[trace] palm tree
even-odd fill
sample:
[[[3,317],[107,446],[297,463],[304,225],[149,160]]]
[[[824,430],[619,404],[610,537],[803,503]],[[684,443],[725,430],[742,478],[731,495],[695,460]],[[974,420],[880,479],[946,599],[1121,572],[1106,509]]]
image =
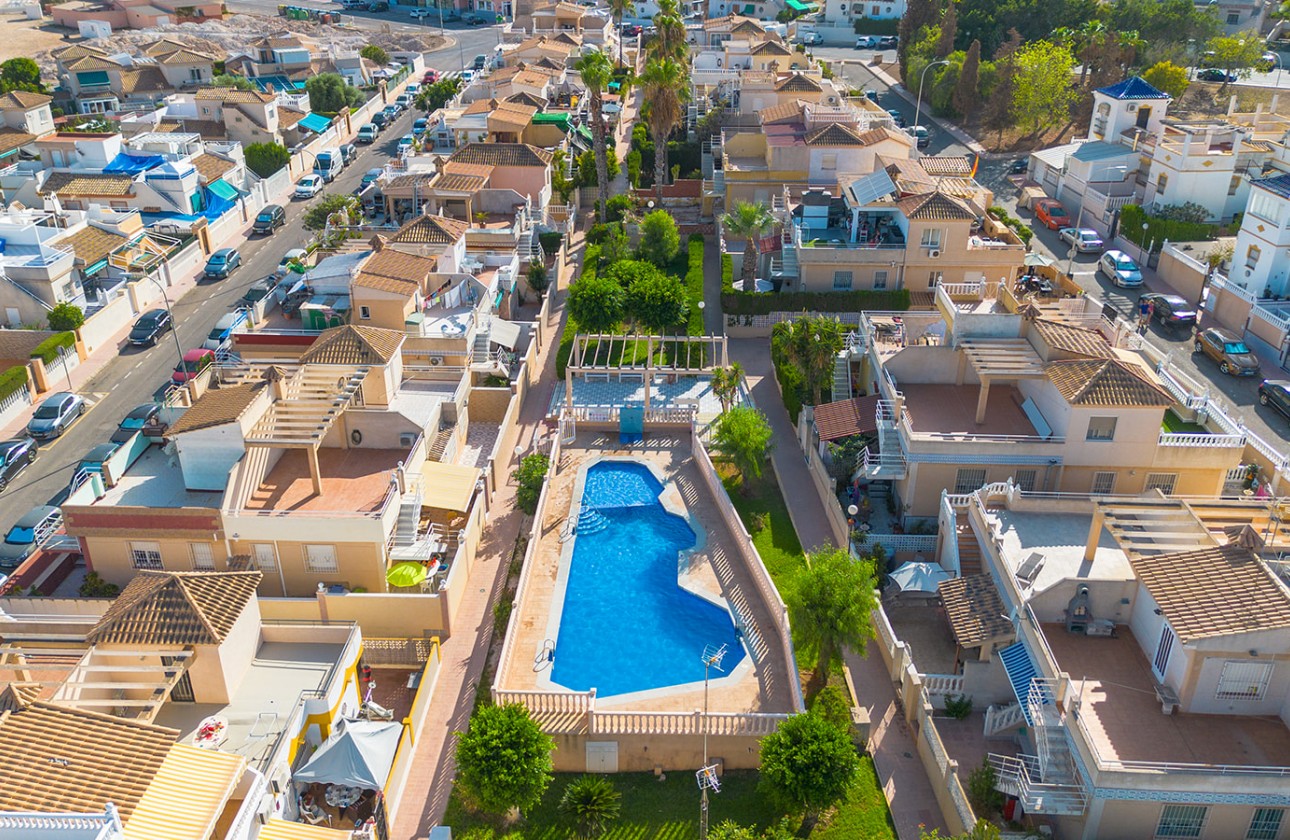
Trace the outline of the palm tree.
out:
[[[609,0],[609,9],[614,20],[618,35],[619,50],[617,63],[620,67],[623,63],[623,53],[622,22],[625,14],[635,11],[635,5],[633,0]]]
[[[599,213],[602,221],[606,218],[609,185],[605,125],[603,114],[603,94],[612,79],[613,69],[611,62],[599,49],[585,55],[577,62],[576,67],[589,96],[593,147],[597,179],[597,190]]]
[[[788,359],[792,366],[801,372],[803,384],[810,393],[810,405],[820,405],[823,386],[831,376],[836,355],[843,349],[845,338],[841,324],[837,319],[823,316],[796,317],[792,322],[780,322],[772,328],[772,353]]]
[[[652,58],[671,58],[685,64],[688,57],[685,25],[679,15],[660,13],[654,17],[653,22],[656,32],[649,51]]]
[[[740,363],[734,362],[728,367],[719,367],[713,370],[711,377],[711,387],[720,402],[723,413],[730,410],[737,402],[744,372]]]
[[[774,225],[774,219],[766,205],[742,201],[738,201],[730,212],[724,214],[721,221],[726,234],[736,238],[743,237],[746,241],[741,277],[746,291],[752,291],[756,273],[758,257],[757,239]]]
[[[669,137],[681,121],[683,101],[688,98],[689,80],[684,66],[676,58],[650,58],[641,77],[645,98],[646,116],[655,151],[655,188],[660,191],[667,182],[667,145]]]

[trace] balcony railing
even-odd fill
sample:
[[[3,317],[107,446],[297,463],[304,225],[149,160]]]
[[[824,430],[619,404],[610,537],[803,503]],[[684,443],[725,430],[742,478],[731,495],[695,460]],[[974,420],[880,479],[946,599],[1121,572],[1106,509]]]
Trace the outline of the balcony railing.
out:
[[[1222,448],[1243,448],[1246,442],[1246,436],[1238,434],[1207,434],[1185,433],[1161,433],[1158,442],[1160,446],[1177,447]]]

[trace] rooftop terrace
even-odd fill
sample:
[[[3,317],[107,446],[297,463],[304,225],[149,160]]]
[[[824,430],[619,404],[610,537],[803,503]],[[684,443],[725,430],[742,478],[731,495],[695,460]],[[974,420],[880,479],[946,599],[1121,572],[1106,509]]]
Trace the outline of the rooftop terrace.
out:
[[[286,450],[243,506],[247,511],[308,512],[330,512],[341,511],[364,514],[377,512],[383,507],[391,491],[391,472],[409,456],[405,449],[343,448],[322,447],[317,450],[323,492],[316,495],[312,482],[307,453],[300,449]]]
[[[93,505],[100,507],[131,506],[161,508],[199,507],[219,508],[223,492],[190,491],[186,489],[182,470],[174,457],[166,454],[161,446],[148,447],[120,478]]]
[[[1032,555],[1039,554],[1043,561],[1034,567],[1033,589],[1038,593],[1065,579],[1104,580],[1130,580],[1133,576],[1126,553],[1106,529],[1102,529],[1093,562],[1085,562],[1084,555],[1091,522],[1091,514],[1000,509],[988,511],[985,517],[1001,540],[1004,559],[1013,575]]]
[[[980,434],[1035,437],[1039,434],[1021,408],[1022,397],[1015,387],[996,385],[990,388],[986,406],[985,423],[975,423],[980,388],[976,385],[948,385],[907,383],[902,381],[900,386],[905,398],[905,406],[913,432],[940,435]]]

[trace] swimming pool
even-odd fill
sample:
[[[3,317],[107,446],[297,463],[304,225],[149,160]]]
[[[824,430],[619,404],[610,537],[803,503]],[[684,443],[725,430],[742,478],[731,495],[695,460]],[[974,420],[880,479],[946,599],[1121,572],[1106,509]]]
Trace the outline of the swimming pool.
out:
[[[583,691],[595,687],[600,698],[697,682],[705,678],[701,657],[706,646],[728,646],[721,670],[728,674],[746,656],[729,611],[681,587],[678,581],[678,552],[696,547],[696,535],[686,519],[665,509],[659,498],[664,487],[645,464],[609,459],[592,465],[586,472],[572,556],[568,567],[551,680],[564,688]]]

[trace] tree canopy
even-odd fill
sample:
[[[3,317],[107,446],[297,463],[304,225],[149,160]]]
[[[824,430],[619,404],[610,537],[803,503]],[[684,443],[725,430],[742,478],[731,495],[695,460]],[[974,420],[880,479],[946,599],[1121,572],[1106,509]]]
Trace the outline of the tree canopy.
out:
[[[443,107],[459,91],[461,83],[459,77],[454,77],[441,80],[423,88],[418,94],[415,103],[418,109],[427,112],[431,112]]]
[[[667,210],[659,209],[646,214],[641,222],[641,239],[639,248],[642,257],[660,267],[669,265],[678,252],[680,245],[680,238],[677,225],[671,214]]]
[[[843,647],[861,651],[874,633],[870,616],[876,604],[874,590],[876,585],[874,564],[869,560],[856,560],[846,548],[824,548],[808,554],[806,569],[797,576],[786,599],[798,649],[803,655],[816,659],[811,687],[816,691],[823,686],[834,663],[839,661]]]
[[[389,56],[386,50],[378,45],[369,43],[360,49],[359,53],[361,57],[369,59],[379,65],[383,66],[389,63]]]
[[[1189,86],[1188,70],[1169,61],[1160,61],[1153,65],[1142,74],[1142,78],[1154,87],[1171,96],[1176,100],[1181,97]]]
[[[1030,128],[1032,133],[1037,134],[1042,130],[1069,118],[1071,107],[1079,95],[1070,85],[1076,61],[1069,48],[1048,41],[1038,40],[1024,44],[1015,56],[1016,83],[1013,92],[1013,116],[1017,123]]]
[[[328,218],[338,211],[345,209],[352,209],[357,202],[357,197],[349,194],[327,193],[319,200],[311,204],[303,215],[303,225],[306,230],[318,232],[325,229]]]
[[[761,781],[766,792],[784,807],[804,814],[804,825],[812,821],[846,794],[860,770],[860,761],[855,747],[846,735],[818,714],[810,712],[791,716],[780,724],[776,732],[761,739]]]
[[[0,64],[0,91],[5,93],[18,90],[40,93],[44,93],[44,87],[41,81],[41,73],[39,65],[31,58],[20,57],[7,60]]]
[[[306,82],[306,89],[309,94],[311,110],[319,113],[334,114],[348,107],[357,107],[365,101],[364,94],[358,89],[349,85],[343,77],[336,73],[323,73],[310,77]]]
[[[247,146],[244,151],[245,161],[248,168],[261,178],[267,178],[287,166],[290,160],[290,154],[286,148],[277,143],[254,143]]]
[[[636,324],[650,332],[667,333],[688,322],[690,307],[688,296],[683,281],[673,276],[657,272],[633,280],[627,289],[626,300],[626,310]]]
[[[624,314],[625,291],[618,281],[611,277],[599,275],[595,276],[584,276],[571,284],[567,304],[570,315],[584,332],[611,332],[619,326]]]
[[[513,808],[524,810],[536,805],[552,780],[554,741],[540,729],[525,707],[517,703],[503,706],[482,706],[473,714],[466,732],[459,733],[456,749],[457,785],[471,803],[484,812],[503,814]]]
[[[762,412],[752,406],[738,405],[724,411],[718,419],[712,434],[712,449],[732,463],[744,478],[744,487],[748,488],[752,479],[760,478],[766,458],[773,447],[771,426]]]

